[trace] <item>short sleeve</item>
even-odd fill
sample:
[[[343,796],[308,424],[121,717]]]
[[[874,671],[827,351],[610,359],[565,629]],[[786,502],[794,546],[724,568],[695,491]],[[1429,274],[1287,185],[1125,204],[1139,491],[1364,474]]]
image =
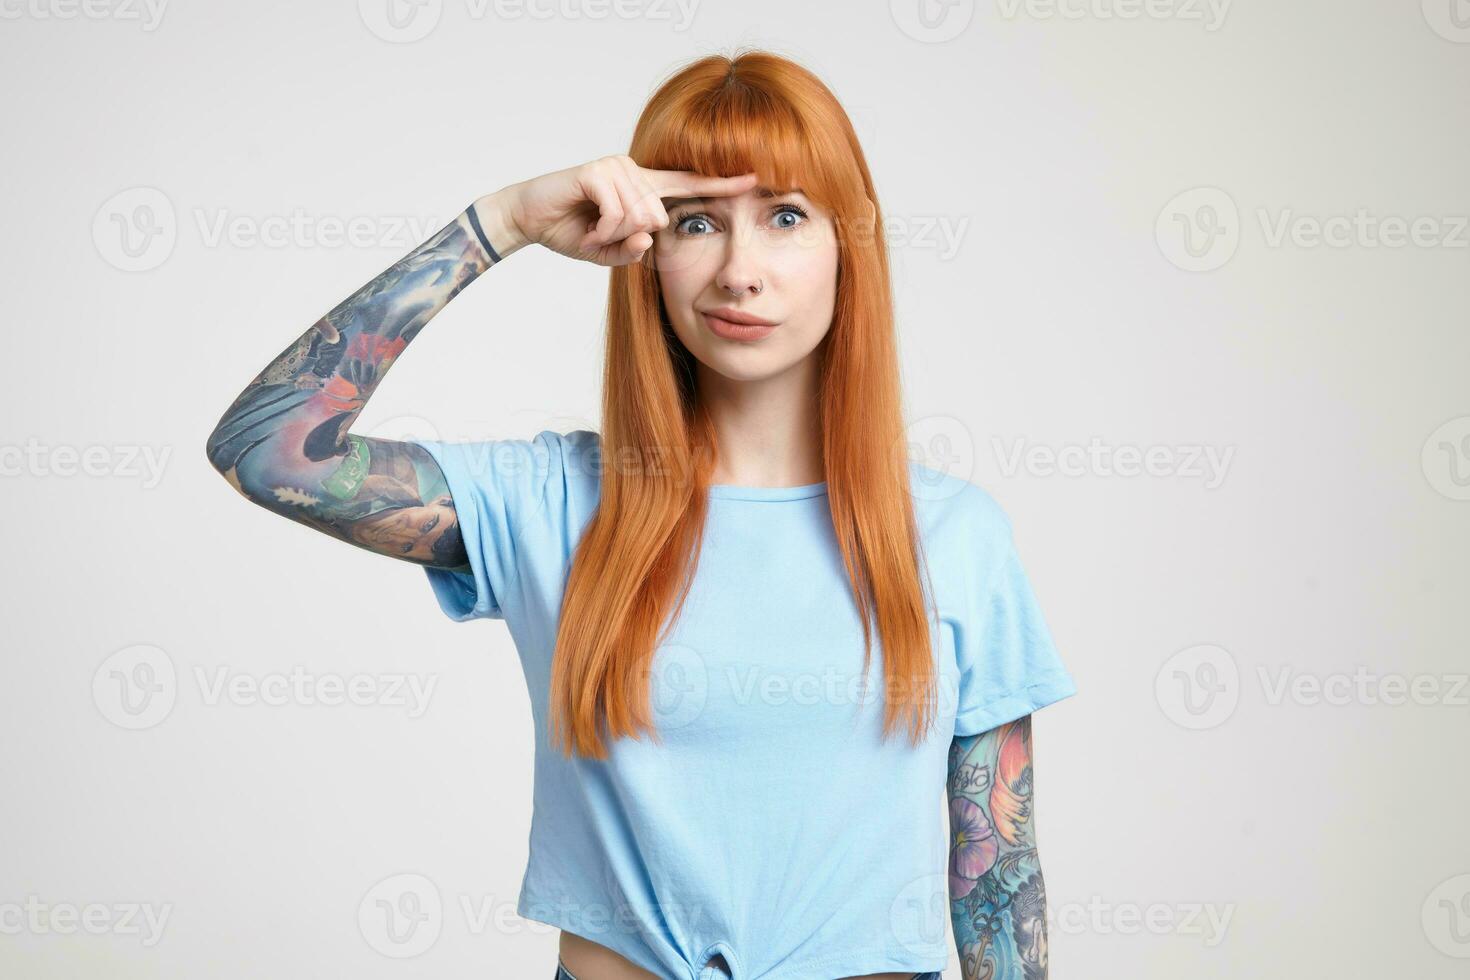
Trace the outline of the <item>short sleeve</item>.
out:
[[[462,621],[479,618],[505,619],[508,607],[514,605],[523,530],[545,507],[548,484],[562,461],[557,433],[547,430],[530,440],[517,439],[449,442],[417,439],[408,440],[429,452],[444,473],[468,556],[469,569],[423,566],[440,607],[451,620]]]
[[[970,608],[966,621],[956,633],[956,656],[960,670],[958,703],[954,733],[958,737],[978,734],[1021,717],[1076,693],[1075,683],[1062,662],[1008,530],[988,587],[981,591]]]

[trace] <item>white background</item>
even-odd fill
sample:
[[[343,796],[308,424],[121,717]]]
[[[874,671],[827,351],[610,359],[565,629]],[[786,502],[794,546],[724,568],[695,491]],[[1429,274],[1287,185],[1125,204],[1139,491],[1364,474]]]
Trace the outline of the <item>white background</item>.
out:
[[[469,0],[427,0],[394,32],[384,0],[71,6],[57,0],[0,2],[3,421],[7,619],[0,690],[0,975],[19,978],[550,977],[557,935],[513,916],[530,816],[531,720],[515,651],[502,624],[445,620],[420,569],[353,549],[243,502],[206,463],[205,436],[242,386],[318,317],[486,191],[626,148],[636,113],[662,77],[691,58],[748,43],[796,58],[825,79],[852,114],[889,220],[905,383],[917,450],[988,488],[1013,517],[1021,552],[1080,694],[1036,716],[1036,803],[1055,978],[1464,977],[1470,943],[1465,597],[1470,583],[1470,195],[1470,11],[1462,0],[1238,3],[1214,10],[1195,0],[932,4],[776,3],[477,6]],[[471,288],[414,343],[353,429],[361,433],[477,439],[597,426],[606,271],[528,248]],[[300,667],[311,676],[433,682],[428,708],[210,700],[206,677],[264,679]],[[415,958],[382,956],[358,920],[372,889],[397,874],[425,875],[444,902],[437,938]],[[172,699],[131,730],[108,679],[135,673],[141,644]],[[108,906],[99,935],[25,922],[28,899],[51,906]],[[1123,446],[1156,451],[1156,472],[1121,476],[1107,463]],[[169,916],[156,943],[116,909],[132,902]],[[1064,473],[1044,461],[1097,440],[1098,460]],[[342,245],[331,227],[363,220],[370,242]],[[261,241],[294,215],[307,229],[298,240]],[[1312,221],[1348,232],[1333,246],[1311,239]],[[1395,677],[1424,696],[1386,704]],[[1213,452],[1224,468],[1185,465],[1192,452]],[[1420,240],[1386,244],[1417,218]]]

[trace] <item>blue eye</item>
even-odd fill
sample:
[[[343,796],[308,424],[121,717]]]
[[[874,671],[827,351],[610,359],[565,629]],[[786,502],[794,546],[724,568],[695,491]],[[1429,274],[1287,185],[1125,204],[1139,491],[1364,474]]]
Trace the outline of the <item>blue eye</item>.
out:
[[[799,216],[805,220],[808,216],[806,211],[798,206],[793,204],[785,204],[778,207],[776,214],[777,218],[789,214]],[[801,222],[795,222],[782,225],[779,227],[788,228],[794,227]]]
[[[710,225],[710,221],[707,215],[701,212],[697,212],[680,217],[673,223],[672,227],[675,232],[682,236],[696,236],[709,233],[706,231],[690,231],[686,226],[694,223]],[[797,205],[788,203],[777,206],[773,211],[773,215],[777,220],[777,227],[781,229],[789,229],[798,226],[802,221],[787,222],[783,223],[779,220],[786,215],[795,215],[804,221],[808,219],[809,215],[804,209]]]
[[[696,221],[708,224],[707,218],[701,214],[691,214],[680,219],[674,226],[675,230],[682,234],[688,234],[690,233],[682,230],[686,222]]]

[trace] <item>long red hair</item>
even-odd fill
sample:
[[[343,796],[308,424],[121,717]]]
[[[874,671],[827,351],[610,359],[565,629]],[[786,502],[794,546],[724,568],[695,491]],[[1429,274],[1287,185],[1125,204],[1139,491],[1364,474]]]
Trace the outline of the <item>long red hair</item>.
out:
[[[873,182],[855,132],[839,101],[815,75],[786,58],[760,50],[701,58],[670,75],[650,98],[637,123],[628,155],[641,167],[728,176],[756,171],[765,187],[798,188],[834,218],[839,249],[834,319],[815,356],[821,357],[819,407],[824,466],[832,521],[863,625],[866,671],[871,662],[874,624],[881,639],[885,682],[884,738],[892,734],[907,713],[910,738],[917,743],[932,720],[935,678],[920,572],[923,556],[913,512],[887,255]],[[693,361],[667,322],[651,249],[642,262],[610,269],[602,417],[600,502],[576,549],[564,597],[551,677],[551,721],[554,745],[595,758],[606,758],[605,738],[658,733],[650,718],[649,681],[655,649],[680,613],[697,564],[717,441],[697,391]]]

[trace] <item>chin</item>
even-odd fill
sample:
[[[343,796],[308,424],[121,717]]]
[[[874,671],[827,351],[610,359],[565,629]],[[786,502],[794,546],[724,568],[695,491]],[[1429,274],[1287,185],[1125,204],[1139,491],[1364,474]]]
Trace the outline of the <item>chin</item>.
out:
[[[674,332],[681,343],[705,369],[731,381],[754,382],[776,377],[793,368],[815,353],[823,338],[819,336],[810,343],[795,333],[782,337],[779,331],[758,343],[746,344],[726,341],[708,334],[702,326],[688,332],[677,327]]]
[[[695,357],[707,369],[729,380],[744,382],[761,381],[778,375],[793,365],[785,359],[777,359],[768,352],[750,350],[713,353],[707,350],[695,350]]]

